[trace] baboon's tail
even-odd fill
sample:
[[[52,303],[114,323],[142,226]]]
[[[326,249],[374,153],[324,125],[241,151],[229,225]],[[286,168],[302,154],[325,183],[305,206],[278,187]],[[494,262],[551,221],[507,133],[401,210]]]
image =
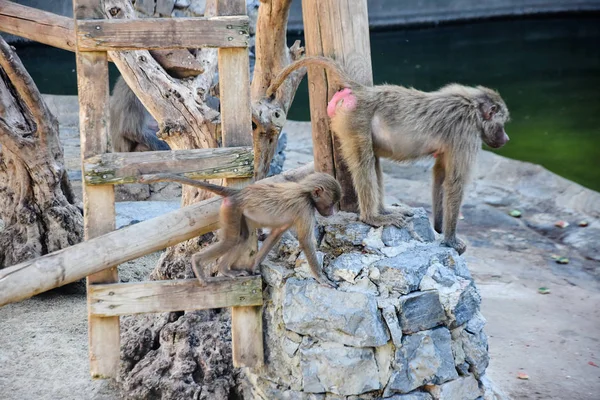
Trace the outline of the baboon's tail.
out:
[[[153,175],[145,175],[138,181],[141,183],[151,183],[161,181],[172,181],[193,186],[198,187],[224,197],[228,197],[237,193],[240,190],[234,188],[226,187],[192,179],[174,174],[155,174]]]
[[[312,65],[320,66],[326,69],[332,75],[335,82],[340,84],[343,86],[351,86],[356,83],[349,79],[339,64],[335,61],[329,58],[318,56],[308,56],[292,63],[282,70],[280,72],[271,84],[266,93],[267,97],[272,97],[281,85],[292,72],[300,68]]]

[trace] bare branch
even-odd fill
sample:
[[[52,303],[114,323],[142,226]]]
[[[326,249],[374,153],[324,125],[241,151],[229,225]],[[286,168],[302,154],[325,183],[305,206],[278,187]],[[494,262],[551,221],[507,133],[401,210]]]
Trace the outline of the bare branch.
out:
[[[31,113],[34,120],[40,127],[46,127],[48,123],[53,123],[56,121],[54,117],[47,108],[33,80],[23,65],[20,59],[7,43],[0,36],[0,66],[5,72],[20,97],[24,102],[26,106]],[[39,134],[42,135],[47,129],[38,129]]]
[[[254,161],[255,181],[264,178],[268,172],[270,163],[275,151],[279,134],[285,121],[285,116],[290,107],[304,71],[299,71],[293,74],[280,89],[277,93],[276,100],[272,103],[265,100],[265,94],[273,79],[280,71],[301,55],[303,50],[297,42],[288,50],[286,40],[287,24],[291,0],[261,0],[258,16],[256,31],[256,61],[253,79],[251,87],[251,96],[253,104],[253,128],[255,163]]]

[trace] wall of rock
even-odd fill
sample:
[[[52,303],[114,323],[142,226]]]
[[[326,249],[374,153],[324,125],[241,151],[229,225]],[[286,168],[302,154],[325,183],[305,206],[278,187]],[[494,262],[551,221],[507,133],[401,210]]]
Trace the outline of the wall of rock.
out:
[[[439,246],[424,209],[416,209],[415,219],[404,229],[394,227],[374,228],[357,221],[355,214],[339,213],[334,217],[320,220],[318,228],[319,254],[328,276],[339,283],[339,288],[333,289],[319,285],[310,276],[308,266],[295,238],[290,235],[285,237],[275,257],[263,264],[262,273],[266,285],[264,315],[266,366],[259,372],[246,371],[245,399],[367,399],[424,400],[428,399],[459,400],[492,399],[497,398],[485,372],[489,362],[487,338],[484,330],[485,320],[479,311],[480,296],[463,258],[452,249]]]

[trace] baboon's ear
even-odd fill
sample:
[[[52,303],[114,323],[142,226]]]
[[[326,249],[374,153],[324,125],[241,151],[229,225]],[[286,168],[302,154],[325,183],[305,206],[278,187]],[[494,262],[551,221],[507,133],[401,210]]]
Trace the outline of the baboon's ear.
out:
[[[312,194],[314,198],[319,198],[324,190],[322,187],[318,186],[314,188]]]

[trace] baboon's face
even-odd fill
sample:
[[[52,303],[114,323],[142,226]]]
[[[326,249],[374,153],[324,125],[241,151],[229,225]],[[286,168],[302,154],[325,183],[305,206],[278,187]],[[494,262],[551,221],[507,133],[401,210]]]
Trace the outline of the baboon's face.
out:
[[[506,134],[504,126],[509,119],[509,113],[505,103],[497,92],[487,88],[479,87],[483,91],[483,95],[479,100],[479,110],[481,114],[482,127],[481,136],[482,140],[489,146],[493,148],[499,148],[506,144],[509,140],[509,136]]]

